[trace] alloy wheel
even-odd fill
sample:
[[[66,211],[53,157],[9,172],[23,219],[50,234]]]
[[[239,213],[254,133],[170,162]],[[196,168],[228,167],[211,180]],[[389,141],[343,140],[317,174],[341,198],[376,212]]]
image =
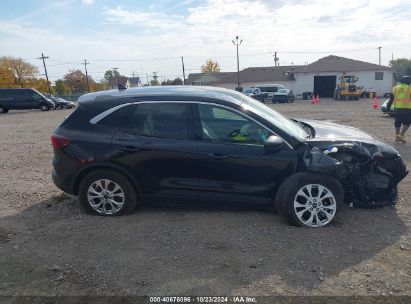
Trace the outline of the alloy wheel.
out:
[[[321,227],[326,225],[331,222],[335,215],[337,210],[337,205],[335,195],[326,187],[319,184],[307,184],[298,191],[294,199],[294,211],[299,221],[305,225],[311,227]]]
[[[95,211],[101,214],[108,215],[113,215],[119,212],[122,208],[124,204],[125,200],[125,195],[123,189],[115,182],[111,180],[107,179],[101,179],[92,183],[89,187],[87,193],[87,198],[90,205]]]

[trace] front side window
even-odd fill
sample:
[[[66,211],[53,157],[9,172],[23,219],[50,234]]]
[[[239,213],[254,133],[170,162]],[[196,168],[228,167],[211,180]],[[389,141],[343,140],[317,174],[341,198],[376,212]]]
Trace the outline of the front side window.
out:
[[[241,105],[245,110],[250,111],[264,119],[278,128],[285,132],[291,136],[296,138],[300,140],[305,140],[309,134],[300,125],[288,118],[277,112],[271,108],[260,102],[259,102],[252,98],[245,96],[244,102]]]
[[[266,140],[271,134],[266,129],[244,116],[240,114],[225,108],[213,105],[198,104],[198,105],[202,136],[203,140],[219,143],[235,143],[257,145],[263,145]]]
[[[42,98],[39,94],[35,93],[32,94],[32,99],[37,101],[42,99]]]
[[[134,134],[153,137],[176,139],[189,139],[189,120],[191,107],[189,104],[181,103],[142,103],[136,105],[130,121],[129,130]]]

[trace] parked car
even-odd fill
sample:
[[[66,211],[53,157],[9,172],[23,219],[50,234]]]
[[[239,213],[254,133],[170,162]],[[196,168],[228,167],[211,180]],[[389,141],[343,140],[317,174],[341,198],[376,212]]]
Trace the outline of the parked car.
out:
[[[268,98],[268,94],[266,93],[260,92],[262,91],[258,88],[253,88],[247,88],[244,90],[244,94],[255,99],[260,101],[263,102]]]
[[[262,91],[260,92],[267,93],[267,98],[271,100],[272,100],[274,93],[281,89],[285,89],[286,88],[282,85],[278,84],[266,84],[262,85],[255,86],[257,87]]]
[[[170,87],[154,87],[113,90],[85,94],[79,98],[77,108],[53,133],[51,140],[54,152],[52,178],[57,187],[70,194],[79,196],[80,205],[89,212],[99,215],[112,216],[133,212],[137,205],[151,198],[173,200],[189,199],[195,201],[254,203],[266,203],[274,205],[276,210],[293,225],[311,227],[324,227],[334,219],[344,200],[357,206],[381,204],[395,204],[398,183],[408,174],[405,165],[397,151],[390,146],[355,128],[314,120],[290,119],[248,96],[231,90],[207,87],[174,86]]]
[[[385,100],[381,106],[381,111],[385,114],[389,114],[387,115],[393,116],[394,114],[394,109],[393,104],[390,109],[389,111],[387,108],[389,100],[388,98],[387,100]]]
[[[45,95],[45,96],[53,101],[55,105],[54,109],[71,109],[75,107],[75,105],[73,102],[69,101],[66,100],[60,97],[55,96],[51,95]]]
[[[54,102],[47,98],[35,89],[18,88],[12,89],[0,89],[0,113],[6,113],[10,110],[36,109],[40,109],[43,111],[47,111],[50,109],[54,108]]]
[[[273,103],[285,103],[294,102],[295,98],[294,94],[293,94],[292,90],[288,89],[281,89],[274,93],[272,100]]]

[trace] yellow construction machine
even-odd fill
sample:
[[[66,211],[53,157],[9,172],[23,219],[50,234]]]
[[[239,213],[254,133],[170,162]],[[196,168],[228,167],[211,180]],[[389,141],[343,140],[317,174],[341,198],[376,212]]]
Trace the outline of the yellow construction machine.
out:
[[[339,76],[339,82],[336,87],[334,94],[334,99],[337,100],[341,100],[350,99],[359,100],[361,95],[361,91],[360,87],[355,84],[357,83],[359,78],[357,76],[349,75],[342,75],[344,76]]]

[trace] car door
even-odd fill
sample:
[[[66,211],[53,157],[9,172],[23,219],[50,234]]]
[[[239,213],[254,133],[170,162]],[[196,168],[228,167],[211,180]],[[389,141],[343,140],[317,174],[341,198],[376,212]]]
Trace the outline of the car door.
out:
[[[282,149],[274,153],[267,153],[264,148],[264,142],[273,133],[253,119],[236,110],[219,105],[202,103],[197,105],[196,118],[196,126],[199,139],[198,149],[200,156],[199,165],[200,191],[200,197],[213,200],[247,201],[258,202],[271,202],[275,191],[284,178],[294,172],[297,162],[297,156],[295,151],[287,145]]]
[[[28,101],[27,101],[29,97],[28,90],[24,89],[16,89],[13,93],[12,95],[12,99],[10,103],[10,108],[13,109],[24,109]]]
[[[36,105],[34,97],[33,99],[34,92],[28,89],[24,89],[26,90],[22,90],[21,95],[18,96],[17,101],[17,107],[20,109],[31,109],[36,108]]]
[[[163,197],[167,198],[182,197],[197,199],[199,183],[197,172],[198,159],[197,144],[193,139],[193,134],[192,104],[185,102],[138,102],[131,106],[129,118],[115,134],[112,141],[112,160],[129,168],[137,181],[145,197]]]

